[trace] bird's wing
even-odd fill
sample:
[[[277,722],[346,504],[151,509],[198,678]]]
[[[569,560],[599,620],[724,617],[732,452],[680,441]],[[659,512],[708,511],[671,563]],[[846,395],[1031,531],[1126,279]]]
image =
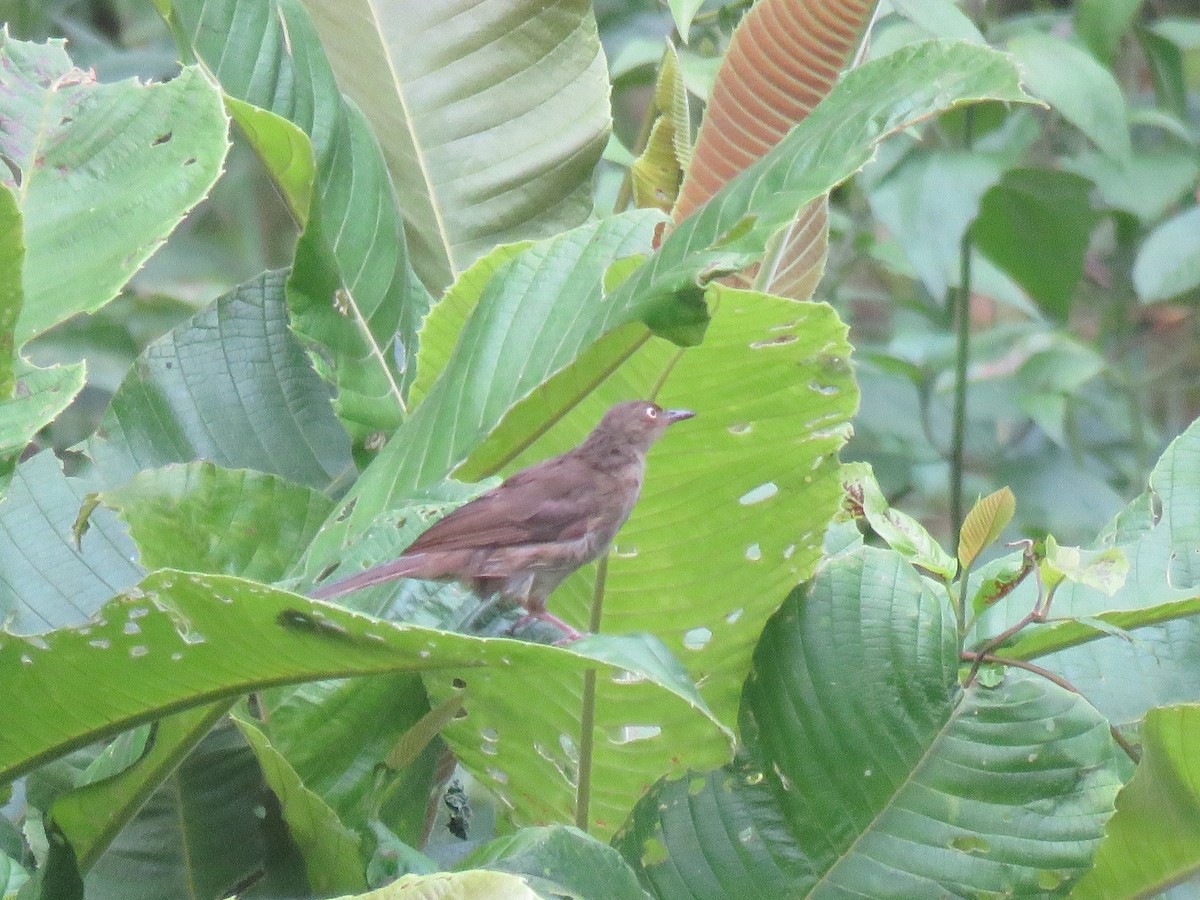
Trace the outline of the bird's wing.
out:
[[[594,507],[597,501],[593,472],[581,470],[581,464],[568,457],[558,457],[518,472],[499,486],[453,511],[425,531],[404,552],[405,556],[416,553],[475,549],[572,540],[582,537],[592,525]]]

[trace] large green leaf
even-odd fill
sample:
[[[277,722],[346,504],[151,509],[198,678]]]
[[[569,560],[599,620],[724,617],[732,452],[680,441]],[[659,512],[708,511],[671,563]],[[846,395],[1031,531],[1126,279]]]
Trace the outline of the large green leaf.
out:
[[[904,50],[847,74],[814,112],[791,131],[772,152],[728,183],[705,207],[679,225],[648,260],[608,293],[602,290],[604,272],[616,258],[649,250],[652,229],[662,218],[646,210],[588,225],[527,249],[496,271],[461,334],[453,356],[423,402],[358,482],[350,498],[314,545],[313,559],[322,567],[383,509],[448,474],[534,389],[577,359],[594,341],[606,334],[603,353],[565,374],[575,385],[548,408],[524,436],[528,441],[547,428],[646,340],[645,330],[631,326],[621,335],[609,333],[638,319],[672,340],[697,343],[709,319],[699,281],[752,264],[775,231],[790,222],[797,209],[855,172],[870,156],[876,141],[952,105],[986,97],[1026,101],[1006,56],[976,47],[931,43]],[[539,398],[533,397],[516,412],[534,422]],[[508,339],[512,334],[533,336],[521,342]],[[638,260],[623,261],[624,275]]]
[[[118,391],[102,424],[102,437],[91,440],[90,447],[110,486],[126,481],[144,469],[203,459],[228,467],[255,469],[320,489],[336,490],[336,483],[352,470],[349,442],[330,407],[329,390],[313,370],[302,348],[288,329],[288,314],[283,291],[285,272],[268,272],[243,285],[148,347]]]
[[[7,75],[0,97],[0,149],[10,166],[0,171],[0,182],[15,191],[23,218],[25,246],[24,303],[16,331],[16,346],[80,312],[95,310],[110,301],[192,207],[206,195],[220,173],[228,146],[228,122],[217,90],[199,69],[188,67],[166,84],[141,84],[133,80],[98,85],[93,73],[73,67],[61,41],[38,45],[12,40],[6,33],[0,37],[0,58]]]
[[[366,115],[382,145],[403,213],[416,269],[431,292],[440,293],[477,258],[502,242],[550,236],[584,222],[592,211],[591,178],[610,131],[608,76],[590,1],[568,0],[548,6],[538,0],[489,0],[462,9],[416,0],[305,0],[341,86]]]
[[[339,821],[334,811],[307,787],[287,761],[271,744],[264,733],[252,722],[235,717],[234,721],[254,751],[266,782],[279,801],[282,816],[288,827],[288,833],[295,842],[304,858],[310,886],[313,891],[324,895],[337,890],[360,890],[366,888],[365,865],[358,836]]]
[[[429,295],[417,281],[409,263],[404,230],[380,147],[361,111],[341,95],[312,22],[300,0],[246,3],[235,0],[178,0],[170,5],[170,21],[185,53],[203,59],[228,95],[293,121],[310,137],[316,164],[316,184],[288,289],[295,331],[315,344],[338,388],[337,410],[360,447],[374,432],[391,432],[403,416],[405,386],[411,378],[410,360],[416,355],[416,327],[429,305]],[[266,157],[272,174],[286,191],[291,182],[287,156]]]
[[[8,495],[0,507],[0,618],[7,630],[19,633],[37,633],[82,622],[115,593],[137,582],[144,572],[134,561],[137,553],[123,526],[109,510],[100,510],[93,516],[91,529],[78,546],[72,529],[76,517],[88,493],[100,487],[94,478],[66,476],[52,453],[42,452],[17,467]]]
[[[87,871],[129,822],[134,818],[161,783],[175,771],[191,749],[204,737],[227,710],[227,702],[193,708],[156,722],[143,754],[132,764],[115,775],[80,786],[57,797],[49,812],[55,826],[71,846],[80,869]]]
[[[1135,774],[1116,799],[1116,813],[1108,825],[1106,836],[1097,851],[1094,869],[1080,881],[1070,895],[1074,898],[1103,898],[1107,900],[1153,896],[1187,878],[1194,878],[1200,867],[1200,774],[1195,765],[1195,748],[1200,740],[1200,707],[1194,704],[1153,709],[1147,714],[1141,734],[1143,755]]]
[[[1119,787],[1107,723],[1085,700],[1043,679],[1010,672],[997,687],[958,690],[958,631],[949,602],[894,552],[860,547],[830,560],[805,592],[797,591],[764,632],[744,698],[742,730],[746,753],[740,764],[706,776],[661,784],[640,805],[617,845],[660,897],[827,897],[1033,895],[1058,888],[1087,869]]]
[[[713,318],[704,344],[682,351],[660,338],[649,339],[629,360],[526,451],[508,440],[538,425],[514,413],[463,467],[474,469],[477,459],[506,458],[508,470],[563,451],[579,441],[613,402],[650,394],[658,385],[661,404],[696,410],[698,417],[671,429],[651,452],[643,494],[607,563],[600,627],[606,632],[649,631],[661,637],[682,659],[716,714],[732,724],[752,649],[766,621],[793,586],[813,573],[827,523],[841,504],[842,490],[837,455],[858,402],[843,325],[829,306],[711,286]],[[555,609],[579,627],[588,628],[596,574],[590,567],[569,578],[554,595]],[[552,382],[533,396],[553,407],[556,383]]]
[[[488,280],[441,371],[418,406],[355,484],[347,499],[313,544],[308,571],[313,574],[343,552],[349,539],[362,534],[382,510],[447,477],[498,423],[506,411],[556,372],[570,365],[585,348],[607,331],[636,317],[636,311],[614,305],[602,290],[604,273],[616,259],[649,249],[653,228],[665,219],[658,211],[643,210],[605,219],[534,244],[507,259]]]
[[[130,535],[138,547],[140,562],[146,569],[177,568],[193,571],[233,574],[266,582],[279,580],[299,557],[332,507],[332,501],[310,489],[271,475],[244,470],[223,469],[206,462],[143,470],[125,485],[101,491],[91,499],[81,515],[82,521],[97,503],[113,509],[130,525]]]
[[[644,722],[649,710],[681,704],[694,712],[685,751],[666,749],[654,758],[659,770],[639,773],[647,783],[667,771],[717,762],[726,752],[728,735],[713,719],[684,672],[659,643],[645,635],[620,639],[592,638],[565,649],[507,640],[487,640],[391,623],[232,577],[161,570],[104,606],[90,624],[27,638],[4,634],[0,643],[0,684],[5,685],[6,728],[0,736],[0,780],[8,780],[66,752],[177,711],[271,685],[386,672],[460,672],[436,678],[446,690],[459,691],[464,678],[473,682],[465,701],[472,720],[459,720],[461,729],[492,718],[515,723],[510,704],[535,692],[548,676],[566,684],[582,682],[584,670],[593,668],[605,679],[628,679],[627,703],[596,724],[613,732]],[[529,766],[538,746],[557,744],[560,734],[573,727],[560,710],[523,711],[515,726],[533,739],[513,749],[518,768]]]

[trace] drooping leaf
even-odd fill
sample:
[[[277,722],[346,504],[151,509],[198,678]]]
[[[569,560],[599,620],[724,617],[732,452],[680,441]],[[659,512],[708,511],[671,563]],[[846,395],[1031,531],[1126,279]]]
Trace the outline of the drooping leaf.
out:
[[[1085,256],[1098,215],[1091,207],[1090,196],[1093,186],[1085,179],[1068,172],[1030,168],[1009,170],[983,197],[978,216],[971,228],[971,235],[977,246],[988,258],[1020,284],[1051,317],[1065,323],[1069,314],[1072,291],[1082,276]]]
[[[234,717],[233,721],[246,739],[257,758],[267,784],[278,799],[283,820],[287,823],[289,834],[303,856],[311,890],[323,895],[338,890],[361,890],[367,887],[360,838],[339,821],[334,811],[306,786],[284,757],[273,747],[264,733],[253,723],[241,717]]]
[[[477,258],[501,243],[550,236],[583,223],[592,210],[591,177],[610,130],[609,86],[591,2],[571,0],[549,6],[537,1],[474,4],[466,11],[415,0],[358,0],[336,3],[307,2],[333,68],[348,96],[363,110],[382,146],[404,216],[415,267],[430,291],[437,295]]]
[[[842,467],[842,477],[846,485],[848,502],[857,506],[854,512],[865,517],[875,533],[909,562],[936,574],[947,581],[954,577],[958,567],[956,562],[916,519],[901,511],[890,507],[868,464],[858,463]]]
[[[622,772],[617,757],[596,781],[610,785],[627,809],[640,793],[640,783],[689,766],[715,765],[728,752],[730,734],[715,722],[683,669],[649,636],[585,639],[566,649],[508,640],[487,640],[391,623],[232,577],[161,570],[102,607],[93,623],[26,638],[5,634],[0,642],[0,683],[6,685],[6,728],[0,736],[0,779],[11,779],[67,752],[167,714],[272,685],[387,672],[434,672],[439,689],[458,692],[467,678],[472,684],[465,700],[471,719],[456,720],[459,757],[479,746],[478,729],[490,720],[520,730],[526,739],[506,748],[506,759],[523,778],[546,762],[535,749],[553,745],[579,721],[567,708],[529,710],[515,717],[507,707],[518,698],[534,694],[549,676],[564,685],[582,684],[584,670],[595,669],[599,678],[622,680],[624,704],[610,706],[595,724],[607,734],[618,734],[661,709],[683,725],[659,753],[641,753],[642,772]],[[564,793],[547,789],[546,799],[527,798],[539,810],[547,798],[559,807]],[[675,703],[692,711],[692,719],[677,715]]]
[[[92,72],[74,68],[61,40],[38,45],[14,40],[5,33],[0,39],[0,55],[7,73],[3,115],[0,119],[0,149],[12,169],[0,169],[0,183],[18,190],[26,250],[23,271],[24,301],[14,337],[16,346],[80,312],[94,311],[110,301],[194,205],[207,194],[220,172],[228,147],[228,123],[218,91],[198,68],[188,67],[166,84],[140,84],[133,80],[100,85]]]
[[[1109,65],[1122,37],[1129,29],[1143,4],[1143,0],[1080,0],[1074,11],[1074,21],[1076,30],[1099,61]]]
[[[679,67],[678,56],[672,44],[668,43],[660,64],[654,92],[655,121],[643,152],[631,165],[629,175],[632,182],[634,203],[639,207],[653,207],[669,212],[675,204],[681,180],[691,154],[691,127],[686,90]]]
[[[960,563],[964,569],[969,568],[980,553],[997,539],[1011,520],[1015,511],[1016,500],[1010,488],[1004,487],[984,497],[979,499],[964,519],[959,540],[957,555]]]

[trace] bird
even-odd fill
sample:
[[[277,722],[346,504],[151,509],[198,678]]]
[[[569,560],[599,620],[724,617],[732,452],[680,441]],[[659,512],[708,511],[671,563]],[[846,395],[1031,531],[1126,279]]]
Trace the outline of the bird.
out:
[[[496,487],[452,511],[421,534],[398,558],[376,565],[354,575],[316,588],[309,596],[324,600],[399,578],[461,582],[482,600],[505,599],[518,602],[526,614],[509,629],[510,633],[537,619],[561,629],[569,642],[583,635],[547,610],[547,598],[560,583],[578,568],[605,555],[638,499],[644,479],[647,452],[671,425],[696,415],[687,409],[665,409],[650,400],[631,400],[612,406],[582,443],[571,450],[518,471]]]

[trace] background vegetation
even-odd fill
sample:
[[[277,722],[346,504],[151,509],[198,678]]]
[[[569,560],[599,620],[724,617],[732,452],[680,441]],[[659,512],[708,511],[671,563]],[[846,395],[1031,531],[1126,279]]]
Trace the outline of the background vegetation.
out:
[[[1200,734],[1200,437],[1194,302],[1200,294],[1200,21],[1188,0],[1081,0],[1073,5],[852,0],[480,3],[463,10],[387,0],[0,1],[0,298],[0,478],[0,784],[0,889],[19,898],[393,896],[737,897],[820,896],[1188,896],[1200,865],[1200,784],[1190,760]],[[516,610],[484,616],[458,587],[408,582],[357,593],[335,606],[302,597],[315,583],[395,555],[433,520],[510,471],[575,444],[614,400],[647,395],[700,413],[654,449],[643,499],[606,562],[576,574],[553,596],[554,611],[595,635],[563,648],[538,629],[504,638]]]

